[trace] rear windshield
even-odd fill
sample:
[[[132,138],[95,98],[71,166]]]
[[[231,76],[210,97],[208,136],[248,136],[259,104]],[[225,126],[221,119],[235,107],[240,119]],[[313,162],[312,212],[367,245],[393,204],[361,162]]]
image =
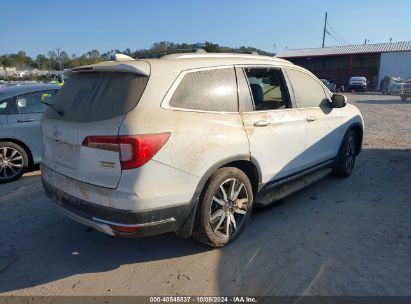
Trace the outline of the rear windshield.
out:
[[[103,120],[126,114],[136,106],[144,90],[149,77],[128,73],[117,73],[107,72],[99,73],[86,73],[70,76],[59,91],[51,101],[52,105],[45,114],[47,118],[62,120],[80,122],[89,122]]]

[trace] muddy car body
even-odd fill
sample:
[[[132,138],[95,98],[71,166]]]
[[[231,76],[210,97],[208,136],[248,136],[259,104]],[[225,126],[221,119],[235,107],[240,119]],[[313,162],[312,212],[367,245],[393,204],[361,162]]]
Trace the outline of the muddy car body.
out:
[[[69,217],[110,235],[131,236],[145,236],[171,231],[183,236],[193,235],[196,239],[213,246],[222,246],[240,234],[250,216],[253,203],[265,204],[279,198],[281,194],[264,201],[263,196],[303,176],[324,168],[331,168],[341,176],[350,176],[355,158],[361,148],[363,121],[357,108],[347,103],[344,96],[333,94],[311,73],[285,60],[262,56],[231,54],[174,54],[159,59],[135,60],[123,55],[113,61],[72,69],[67,81],[55,99],[55,107],[47,111],[42,120],[42,127],[45,145],[42,169],[42,179],[46,192],[58,208]]]

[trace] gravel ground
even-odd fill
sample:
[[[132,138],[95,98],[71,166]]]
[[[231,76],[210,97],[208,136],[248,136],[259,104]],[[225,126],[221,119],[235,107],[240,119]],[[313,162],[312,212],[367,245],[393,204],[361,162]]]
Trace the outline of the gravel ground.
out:
[[[170,234],[143,239],[129,239],[113,238],[87,228],[60,215],[48,202],[43,192],[38,171],[31,172],[16,182],[0,186],[0,294],[12,295],[232,295],[236,294],[257,295],[411,295],[411,103],[402,103],[398,96],[364,95],[347,95],[362,111],[366,124],[363,151],[358,159],[354,173],[349,179],[339,179],[331,176],[285,199],[281,205],[256,211],[249,226],[241,237],[225,248],[213,250],[190,239],[182,239]]]

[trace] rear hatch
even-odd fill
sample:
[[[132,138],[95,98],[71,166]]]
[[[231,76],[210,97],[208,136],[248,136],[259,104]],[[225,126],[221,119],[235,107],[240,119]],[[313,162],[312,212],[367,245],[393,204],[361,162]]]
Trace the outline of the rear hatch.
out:
[[[42,127],[44,147],[43,164],[64,175],[86,183],[114,189],[118,184],[121,174],[120,154],[118,150],[109,148],[99,149],[92,145],[87,145],[87,140],[94,137],[102,138],[117,138],[120,127],[127,113],[137,105],[143,93],[148,80],[149,66],[147,62],[141,61],[131,65],[110,63],[106,66],[100,65],[74,69],[63,86],[51,101],[51,105],[42,118]],[[97,145],[106,145],[103,141]]]

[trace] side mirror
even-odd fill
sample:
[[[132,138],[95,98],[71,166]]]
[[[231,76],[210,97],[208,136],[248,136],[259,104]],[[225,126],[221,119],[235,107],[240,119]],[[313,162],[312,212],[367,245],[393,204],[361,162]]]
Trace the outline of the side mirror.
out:
[[[331,104],[333,108],[342,108],[346,106],[347,102],[347,97],[341,94],[333,94],[332,99],[332,104]]]

